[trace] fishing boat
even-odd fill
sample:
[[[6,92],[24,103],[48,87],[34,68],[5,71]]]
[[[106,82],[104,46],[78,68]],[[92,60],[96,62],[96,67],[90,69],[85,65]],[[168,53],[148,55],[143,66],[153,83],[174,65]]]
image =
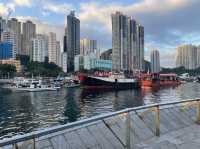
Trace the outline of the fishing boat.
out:
[[[167,85],[174,86],[182,84],[181,83],[181,81],[179,80],[177,75],[173,73],[168,73],[170,74],[160,74],[160,85],[163,86],[169,86]]]
[[[142,74],[140,78],[141,79],[141,83],[142,87],[155,87],[170,86],[175,86],[181,84],[181,82],[178,78],[176,74],[171,73],[167,74],[151,73],[147,73],[149,74]]]
[[[140,76],[141,82],[141,86],[144,87],[159,87],[160,85],[159,74],[155,73],[146,73],[148,74],[143,74]]]
[[[127,78],[121,73],[115,73],[109,76],[96,76],[92,75],[80,74],[78,75],[80,82],[83,87],[83,88],[92,89],[107,89],[122,90],[129,89],[140,88],[140,81],[136,78]]]

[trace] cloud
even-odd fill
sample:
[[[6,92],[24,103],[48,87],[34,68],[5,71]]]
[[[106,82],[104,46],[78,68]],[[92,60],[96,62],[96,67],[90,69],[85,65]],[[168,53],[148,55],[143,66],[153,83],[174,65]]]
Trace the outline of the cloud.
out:
[[[13,11],[14,13],[15,9],[15,5],[13,3],[9,3],[5,4],[4,3],[0,3],[0,15],[4,16],[8,15],[9,11]]]
[[[7,16],[9,12],[15,12],[16,7],[19,6],[24,6],[31,7],[32,1],[33,0],[15,0],[5,3],[1,3],[0,1],[0,15],[5,16]]]
[[[47,22],[42,21],[37,18],[38,17],[26,16],[19,16],[15,17],[20,21],[23,22],[27,22],[25,21],[29,20],[36,24],[36,33],[39,34],[48,34],[50,32],[55,32],[57,36],[57,40],[61,42],[62,44],[64,33],[64,25],[54,25]]]
[[[141,2],[129,4],[130,5],[124,5],[120,3],[115,3],[103,4],[99,2],[97,2],[81,3],[80,8],[80,14],[79,16],[82,22],[87,23],[95,23],[105,25],[110,33],[111,31],[111,13],[118,11],[124,12],[126,14],[137,18],[142,21],[143,17],[140,15],[150,15],[148,14],[154,15],[161,16],[163,15],[179,8],[183,8],[187,6],[187,4],[191,1],[187,0],[161,0],[163,1],[157,0],[142,0]]]
[[[140,0],[140,1],[127,4],[123,3],[112,3],[102,4],[101,2],[97,2],[81,3],[79,17],[81,21],[81,24],[83,24],[88,28],[92,30],[101,30],[99,37],[105,36],[106,39],[109,38],[110,44],[111,45],[112,26],[111,25],[111,13],[116,11],[120,11],[129,16],[131,16],[134,18],[145,27],[145,48],[149,50],[153,47],[158,49],[162,51],[161,58],[161,64],[166,66],[165,64],[170,66],[174,66],[175,62],[174,63],[175,47],[183,43],[199,43],[199,38],[195,37],[200,35],[200,20],[198,15],[200,12],[199,6],[200,2],[199,0]],[[106,36],[105,32],[107,32]]]
[[[28,20],[34,21],[39,20],[37,17],[29,16],[16,16],[15,19],[16,17],[19,21],[24,22]]]
[[[32,0],[14,0],[14,3],[18,6],[22,6],[31,7],[32,5]]]
[[[130,2],[122,1],[115,1],[111,2],[105,1],[82,1],[79,5],[79,2],[73,3],[60,3],[60,1],[42,0],[34,0],[34,2],[38,1],[37,5],[42,16],[51,17],[50,15],[62,17],[64,18],[63,14],[68,14],[70,10],[73,10],[74,8],[78,8],[77,15],[81,22],[81,38],[87,38],[98,39],[99,47],[104,50],[112,47],[112,35],[111,14],[116,11],[120,11],[127,15],[132,17],[144,26],[145,30],[145,57],[148,58],[150,49],[155,48],[161,51],[161,64],[165,66],[167,65],[174,66],[175,62],[175,58],[174,58],[176,45],[191,43],[200,44],[200,20],[198,14],[200,14],[200,8],[199,10],[200,0],[146,0],[128,1]],[[55,26],[46,22],[42,22],[35,18],[28,18],[35,20],[36,24],[38,24],[38,32],[45,32],[52,31],[57,32],[58,39],[62,40],[62,36],[64,31],[63,25],[57,25]],[[0,3],[0,14],[7,12],[7,5]],[[22,2],[27,0],[10,0],[13,1],[18,1]]]
[[[59,14],[65,14],[69,12],[69,11],[73,9],[73,6],[70,4],[65,3],[61,4],[53,3],[46,1],[44,1],[43,9],[43,13],[48,14],[46,13],[51,12]]]

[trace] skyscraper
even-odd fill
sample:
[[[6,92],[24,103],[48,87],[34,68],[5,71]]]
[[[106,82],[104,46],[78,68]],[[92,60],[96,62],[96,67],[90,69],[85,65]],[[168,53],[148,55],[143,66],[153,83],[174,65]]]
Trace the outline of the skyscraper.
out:
[[[151,57],[150,55],[151,59],[151,72],[155,73],[159,73],[160,71],[160,58],[159,51],[157,50],[152,50],[151,53]]]
[[[13,54],[12,58],[15,59],[16,57],[17,50],[16,45],[16,41],[17,43],[16,39],[16,35],[13,31],[9,30],[5,30],[4,32],[3,30],[2,37],[2,41],[8,43],[12,44],[12,54]]]
[[[121,12],[117,12],[114,14],[112,14],[112,47],[113,51],[112,56],[113,65],[112,67],[113,71],[122,71],[127,70],[127,51],[128,31],[128,23],[127,16],[123,15]]]
[[[34,24],[30,21],[25,21],[27,22],[23,23],[23,27],[21,28],[23,28],[22,41],[22,47],[21,54],[24,55],[29,55],[31,48],[31,39],[35,37],[36,35],[36,25]]]
[[[113,52],[112,50],[113,71],[118,71],[116,72],[122,71],[126,71],[143,70],[144,64],[144,28],[133,19],[130,17],[128,17],[120,12],[115,12],[117,13],[112,14],[112,46]]]
[[[65,32],[64,43],[64,52],[67,52],[67,65],[68,71],[74,71],[74,58],[75,56],[80,54],[80,21],[79,19],[75,17],[75,15],[74,11],[71,11],[71,12],[67,17]]]
[[[83,55],[88,55],[88,54],[97,52],[97,40],[85,39],[81,39],[80,42],[80,54]]]
[[[176,66],[179,67],[183,66],[184,67],[187,69],[195,69],[197,66],[197,47],[193,45],[189,44],[191,45],[182,45],[177,48]]]
[[[48,38],[48,52],[49,62],[52,62],[56,64],[57,62],[57,45],[56,47],[57,43],[56,38],[56,33],[50,32]]]
[[[15,33],[16,37],[15,35],[16,39],[15,38],[16,41],[16,52],[18,55],[21,51],[21,21],[20,23],[17,19],[13,18],[10,20],[8,20],[8,28]]]
[[[67,52],[63,52],[61,58],[62,68],[63,72],[67,73]]]
[[[45,38],[45,36],[41,34],[37,34],[39,35],[36,35],[36,37],[32,39],[32,50],[30,54],[30,59],[34,61],[40,62],[44,62],[45,60],[46,44],[47,44]]]
[[[127,41],[128,39],[127,47],[128,51],[127,52],[127,60],[128,70],[131,71],[138,68],[138,54],[139,48],[137,48],[137,38],[138,40],[137,35],[137,24],[135,20],[130,17],[128,19],[128,36]]]
[[[198,46],[197,49],[197,66],[199,69],[200,65],[200,46]]]
[[[3,31],[5,30],[6,26],[6,20],[4,19],[0,16],[0,42],[1,40]]]
[[[13,47],[12,49],[12,44],[10,43],[4,42],[0,42],[0,60],[11,59],[13,58],[13,52],[12,54],[13,50],[12,52]]]
[[[56,43],[56,64],[59,66],[61,66],[61,53],[60,42],[58,40]]]
[[[137,38],[138,40],[137,44],[138,46],[137,50],[139,52],[136,54],[138,59],[139,59],[138,61],[138,65],[137,69],[142,70],[144,69],[144,27],[142,25],[138,24],[137,25],[138,31],[137,30],[138,34]]]

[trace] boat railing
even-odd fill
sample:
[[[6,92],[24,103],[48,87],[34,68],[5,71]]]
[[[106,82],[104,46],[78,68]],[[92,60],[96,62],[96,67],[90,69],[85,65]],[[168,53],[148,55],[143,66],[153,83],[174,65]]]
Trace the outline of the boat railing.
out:
[[[196,121],[199,125],[200,123],[200,99],[188,99],[190,100],[185,100],[169,102],[162,103],[156,104],[151,104],[138,107],[130,108],[125,109],[120,111],[114,112],[109,113],[100,115],[74,122],[70,123],[64,125],[56,126],[42,130],[29,133],[28,134],[20,135],[11,138],[7,138],[0,141],[0,147],[11,148],[17,149],[22,147],[23,148],[28,148],[37,149],[38,147],[38,142],[42,140],[47,140],[52,138],[52,136],[57,136],[62,135],[68,132],[73,131],[77,129],[83,128],[93,124],[101,122],[105,124],[108,129],[110,124],[105,121],[108,119],[115,119],[115,121],[117,117],[124,118],[125,138],[125,143],[121,142],[124,146],[125,148],[130,149],[131,147],[131,127],[133,127],[131,123],[134,123],[133,119],[131,118],[131,114],[138,114],[138,112],[141,118],[146,114],[151,113],[155,113],[153,114],[154,118],[155,130],[154,129],[155,136],[160,136],[160,110],[176,106],[177,107],[183,107],[185,108],[190,107],[194,107],[196,110]],[[23,147],[27,145],[28,143],[28,147]],[[120,138],[116,138],[119,140],[120,142]]]

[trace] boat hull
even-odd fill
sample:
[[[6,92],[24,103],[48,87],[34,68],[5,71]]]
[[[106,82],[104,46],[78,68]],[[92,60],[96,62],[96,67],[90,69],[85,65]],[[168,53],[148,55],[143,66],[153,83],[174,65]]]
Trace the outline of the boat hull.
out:
[[[93,77],[87,76],[83,76],[83,74],[80,78],[79,76],[80,82],[83,88],[90,89],[99,89],[116,90],[122,90],[131,89],[140,88],[140,82],[138,81],[134,81],[130,82],[126,81],[124,82],[115,80],[111,81],[106,80]]]
[[[161,84],[157,81],[145,80],[140,81],[142,82],[142,87],[159,87],[160,85]]]
[[[167,86],[177,86],[181,84],[181,82],[179,81],[161,81],[153,82],[149,80],[150,81],[148,81],[144,80],[146,81],[141,81],[142,83],[142,87],[150,87],[155,88]]]
[[[160,81],[160,85],[163,86],[176,86],[181,84],[181,82],[179,81]]]
[[[4,88],[7,89],[8,89],[14,92],[35,92],[50,91],[56,91],[60,89],[58,88],[20,88],[12,87],[14,88],[10,87],[8,88]]]

